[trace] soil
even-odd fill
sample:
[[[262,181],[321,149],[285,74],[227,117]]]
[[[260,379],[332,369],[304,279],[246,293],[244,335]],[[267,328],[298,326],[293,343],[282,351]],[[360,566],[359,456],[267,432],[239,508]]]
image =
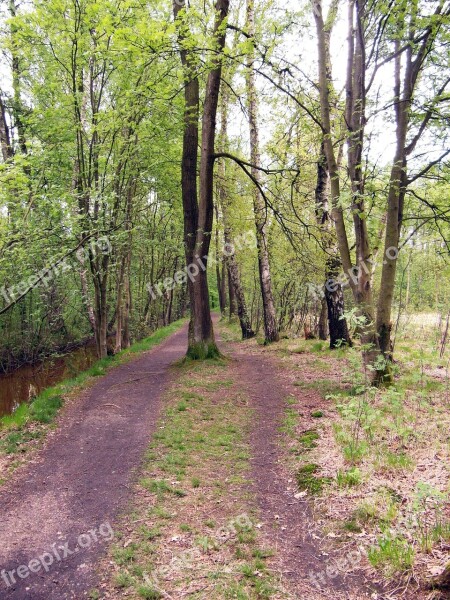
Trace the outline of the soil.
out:
[[[8,572],[39,558],[44,552],[53,553],[52,545],[63,546],[68,541],[70,551],[76,549],[79,535],[88,534],[92,540],[89,548],[83,548],[64,559],[64,551],[58,551],[61,561],[54,556],[54,561],[47,572],[43,569],[21,580],[15,574],[16,583],[7,586],[4,579],[0,577],[0,598],[19,600],[53,600],[80,599],[87,596],[96,583],[95,562],[104,549],[109,530],[105,523],[112,524],[127,500],[134,473],[139,466],[158,418],[162,393],[172,377],[168,367],[185,353],[187,328],[185,327],[161,344],[132,362],[116,367],[62,412],[56,430],[36,459],[17,474],[14,480],[0,490],[0,568]],[[97,535],[97,543],[89,530],[98,529],[104,525]],[[88,544],[85,536],[81,543]]]
[[[268,545],[276,550],[275,568],[281,572],[287,588],[294,598],[307,598],[311,600],[322,598],[370,599],[377,589],[365,579],[363,572],[355,571],[346,576],[341,572],[333,572],[332,567],[338,557],[324,551],[324,545],[318,542],[322,535],[315,526],[309,500],[302,496],[298,497],[298,489],[284,465],[280,429],[282,422],[287,398],[300,395],[302,415],[323,408],[323,401],[318,394],[293,387],[291,382],[282,378],[273,357],[265,350],[242,344],[234,344],[232,355],[236,362],[237,374],[242,386],[253,402],[256,417],[251,437],[251,443],[253,450],[251,478],[253,482],[253,489],[265,527]],[[331,575],[327,575],[327,567]]]
[[[174,377],[169,365],[184,355],[187,331],[185,327],[157,347],[133,361],[115,368],[61,412],[56,429],[34,461],[18,472],[15,479],[0,490],[0,570],[16,570],[14,583],[8,587],[0,577],[0,598],[7,600],[65,600],[86,598],[102,578],[95,567],[101,563],[109,535],[121,513],[132,498],[132,488],[160,413],[162,395]],[[320,408],[320,395],[292,387],[292,382],[282,379],[275,360],[271,353],[248,343],[220,343],[224,354],[231,355],[237,380],[253,403],[255,419],[251,435],[252,459],[252,491],[259,510],[262,535],[266,537],[267,545],[277,551],[271,565],[282,575],[289,598],[313,600],[327,598],[360,600],[383,597],[372,594],[375,588],[367,584],[363,573],[326,575],[326,570],[334,557],[325,552],[307,498],[300,496],[283,461],[283,452],[279,437],[287,396],[294,391],[299,396],[306,412]],[[17,578],[17,568],[48,553],[53,553],[55,548],[66,545],[74,553],[64,559],[54,561],[46,573],[42,568],[23,579]],[[81,547],[80,540],[90,539],[89,547]],[[319,575],[319,585],[314,584],[311,574]]]

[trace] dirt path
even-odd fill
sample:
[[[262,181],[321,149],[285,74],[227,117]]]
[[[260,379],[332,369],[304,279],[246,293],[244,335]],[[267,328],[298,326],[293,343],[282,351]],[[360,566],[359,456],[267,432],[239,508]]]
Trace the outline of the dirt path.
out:
[[[183,355],[186,344],[186,327],[135,361],[114,369],[63,411],[58,427],[34,462],[24,469],[13,482],[0,492],[0,570],[0,598],[16,600],[83,600],[98,583],[101,575],[96,570],[107,542],[111,540],[116,519],[132,496],[133,472],[139,467],[160,413],[161,398],[171,379],[169,365]],[[286,598],[316,600],[327,598],[364,600],[371,597],[362,577],[327,576],[326,570],[334,558],[325,554],[316,534],[308,502],[296,495],[296,488],[283,464],[283,453],[279,437],[287,396],[292,393],[301,394],[302,405],[307,412],[316,407],[317,400],[284,380],[269,352],[250,344],[220,342],[223,351],[234,359],[228,364],[236,383],[248,397],[255,412],[250,441],[252,493],[262,524],[261,532],[267,546],[275,550],[272,566],[281,576]],[[318,585],[314,585],[311,574],[318,576]]]
[[[85,598],[95,583],[94,565],[111,533],[110,525],[126,501],[134,469],[139,466],[159,414],[161,395],[170,378],[169,365],[184,355],[186,344],[186,326],[155,348],[133,362],[117,367],[63,411],[58,429],[34,462],[27,466],[13,482],[0,491],[0,570],[4,569],[0,582],[0,598],[19,600],[61,600]],[[29,565],[34,572],[20,565]]]
[[[339,557],[326,554],[318,540],[322,533],[316,530],[308,499],[295,497],[298,490],[284,467],[280,442],[280,430],[288,396],[301,393],[302,410],[308,412],[318,408],[317,399],[284,381],[274,360],[260,348],[256,349],[240,344],[231,344],[232,355],[236,362],[237,376],[243,388],[252,401],[255,411],[255,417],[251,438],[253,452],[251,477],[253,482],[253,489],[264,525],[264,531],[269,545],[276,550],[274,565],[281,574],[288,592],[295,598],[312,600],[325,598],[362,600],[371,598],[374,588],[370,589],[360,571],[346,578],[342,571],[333,572],[332,568]]]

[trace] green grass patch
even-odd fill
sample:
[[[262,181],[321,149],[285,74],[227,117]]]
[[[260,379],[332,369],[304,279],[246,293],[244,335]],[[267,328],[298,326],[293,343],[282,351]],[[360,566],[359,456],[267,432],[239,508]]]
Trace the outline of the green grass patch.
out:
[[[311,348],[311,352],[318,353],[322,352],[327,347],[325,343],[323,342],[316,342],[312,344]]]
[[[362,480],[362,476],[361,472],[358,468],[354,467],[346,471],[339,470],[337,473],[336,480],[338,487],[343,488],[353,487],[361,484]]]
[[[281,430],[289,436],[294,437],[298,420],[298,411],[293,408],[287,408],[285,411],[283,422],[281,426]]]
[[[32,430],[28,431],[24,431],[13,431],[7,434],[4,438],[0,440],[0,449],[6,454],[14,454],[26,451],[25,450],[25,445],[31,441],[41,438],[42,432],[38,430],[34,431]]]
[[[325,485],[331,483],[331,478],[321,477],[317,474],[320,472],[320,467],[315,464],[308,464],[301,467],[296,474],[296,479],[298,487],[300,491],[306,491],[313,495],[320,495],[322,492]]]
[[[127,588],[132,586],[133,584],[133,579],[128,572],[124,571],[120,571],[120,572],[116,574],[113,581],[114,587],[121,589]]]
[[[352,518],[343,523],[343,529],[346,531],[353,533],[358,533],[362,532],[362,528],[361,526],[356,519]]]
[[[310,450],[318,446],[316,442],[320,437],[316,430],[308,430],[303,432],[299,438],[300,443],[305,450]]]
[[[383,464],[390,468],[395,469],[410,469],[413,465],[413,459],[404,452],[396,452],[386,451],[382,456]]]
[[[149,586],[138,586],[137,591],[138,595],[145,600],[158,600],[164,597],[163,594],[154,588]]]
[[[313,381],[304,381],[300,380],[294,383],[294,385],[303,389],[308,389],[317,390],[321,396],[325,398],[328,395],[336,393],[338,386],[338,382],[328,379],[318,379]]]
[[[381,569],[389,576],[404,572],[410,569],[414,563],[414,548],[403,538],[396,536],[385,535],[377,540],[377,545],[370,548],[368,554],[369,561],[374,568]]]

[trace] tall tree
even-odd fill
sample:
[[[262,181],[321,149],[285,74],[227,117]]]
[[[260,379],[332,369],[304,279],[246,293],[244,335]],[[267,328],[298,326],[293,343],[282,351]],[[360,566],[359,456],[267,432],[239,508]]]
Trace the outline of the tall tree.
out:
[[[324,148],[330,175],[333,212],[342,264],[347,276],[360,315],[364,361],[374,383],[391,380],[390,320],[394,293],[396,267],[399,249],[404,201],[407,185],[425,173],[447,155],[447,150],[412,179],[407,177],[407,157],[414,149],[426,130],[450,80],[447,76],[431,98],[415,132],[409,141],[412,105],[420,74],[430,56],[443,22],[450,12],[449,4],[443,0],[434,3],[436,10],[429,16],[419,15],[419,3],[414,0],[400,6],[379,7],[370,12],[366,0],[348,0],[348,50],[346,92],[344,121],[347,132],[347,165],[352,201],[351,205],[356,255],[356,263],[353,267],[342,204],[340,179],[334,141],[337,132],[332,127],[332,107],[333,85],[331,72],[330,33],[336,18],[337,3],[332,3],[327,18],[323,18],[321,0],[315,0],[313,6],[318,42],[321,124],[324,136]],[[381,283],[376,312],[372,288],[373,256],[368,232],[365,202],[365,179],[363,171],[363,152],[365,136],[367,94],[380,67],[394,61],[394,106],[396,121],[396,151],[391,170],[385,220],[386,226]],[[367,48],[371,17],[375,19],[370,51]],[[393,40],[394,49],[381,59],[380,48],[386,47]],[[375,60],[371,75],[367,76],[370,59]],[[404,68],[401,62],[406,55]]]
[[[275,342],[279,340],[279,336],[273,295],[270,269],[269,252],[266,229],[267,223],[267,207],[258,185],[253,188],[253,200],[258,256],[259,271],[264,318],[265,343]],[[246,75],[248,116],[250,129],[251,174],[254,182],[259,182],[260,176],[260,154],[258,120],[258,100],[254,68],[255,54],[253,46],[248,53]],[[247,33],[252,41],[255,37],[255,13],[254,0],[247,0],[246,23]]]
[[[226,253],[225,259],[229,276],[230,296],[230,318],[232,315],[232,311],[235,310],[239,319],[243,339],[249,339],[255,336],[248,313],[244,290],[239,271],[239,266],[234,252],[230,253]],[[222,209],[223,219],[225,244],[230,248],[233,246],[233,234],[230,220],[232,208],[231,201],[227,184],[226,164],[224,159],[220,159],[218,163],[218,200]],[[224,90],[221,97],[221,124],[220,137],[221,151],[225,153],[228,149],[228,136],[227,132],[228,118],[228,108],[229,96],[228,91]]]
[[[348,140],[348,152],[349,172],[352,188],[352,209],[356,242],[356,269],[353,266],[342,205],[340,177],[332,127],[333,85],[331,69],[330,36],[336,17],[337,4],[332,4],[326,19],[323,17],[321,0],[314,0],[313,10],[316,26],[318,45],[319,85],[321,113],[321,125],[323,133],[324,148],[330,180],[332,210],[331,215],[335,225],[338,244],[342,266],[346,274],[359,312],[364,363],[369,377],[375,384],[385,377],[385,373],[379,362],[380,351],[375,326],[375,316],[372,295],[369,264],[371,256],[363,203],[361,171],[362,142],[364,133],[364,114],[365,98],[363,44],[361,22],[354,28],[354,16],[355,4],[353,0],[349,0],[349,48],[347,68],[346,101],[345,117],[349,131]],[[355,48],[354,40],[355,30],[358,41]]]
[[[196,359],[202,359],[217,356],[219,352],[215,341],[210,309],[207,273],[207,267],[214,215],[213,187],[214,173],[214,150],[216,130],[216,118],[226,32],[226,22],[230,0],[217,0],[215,7],[215,16],[212,36],[213,56],[210,60],[210,69],[207,77],[201,124],[201,145],[199,171],[199,190],[197,190],[197,173],[200,105],[200,84],[196,65],[192,53],[192,35],[185,20],[186,14],[185,6],[175,0],[173,4],[174,15],[178,29],[180,52],[185,84],[184,91],[185,105],[182,167],[182,194],[184,213],[185,246],[187,270],[194,275],[188,281],[191,314],[189,327],[187,356]]]
[[[450,3],[439,0],[433,14],[424,19],[420,13],[421,6],[416,0],[407,3],[407,10],[392,14],[394,45],[394,104],[396,132],[396,150],[391,169],[387,202],[384,254],[377,308],[376,326],[381,350],[388,360],[392,358],[391,351],[391,317],[400,239],[403,223],[404,204],[407,187],[412,181],[408,179],[408,168],[407,161],[426,132],[431,121],[437,117],[436,106],[447,96],[446,89],[450,83],[450,78],[447,73],[437,87],[435,96],[430,98],[427,109],[419,118],[419,125],[411,131],[414,123],[413,104],[420,76],[428,61],[432,60],[433,50],[440,31],[450,15]],[[401,46],[401,34],[404,30],[408,41]],[[439,160],[449,153],[446,150]],[[424,174],[429,169],[425,167]]]
[[[326,158],[324,150],[324,146],[322,142],[317,168],[317,180],[315,193],[316,207],[316,217],[321,233],[321,241],[323,249],[326,254],[326,266],[324,292],[325,306],[328,324],[331,349],[346,345],[352,345],[344,312],[344,293],[342,284],[339,280],[341,267],[334,229],[330,216],[329,205],[330,182],[329,178]],[[320,330],[324,328],[321,315],[319,322],[319,338]],[[327,339],[326,334],[320,339]]]

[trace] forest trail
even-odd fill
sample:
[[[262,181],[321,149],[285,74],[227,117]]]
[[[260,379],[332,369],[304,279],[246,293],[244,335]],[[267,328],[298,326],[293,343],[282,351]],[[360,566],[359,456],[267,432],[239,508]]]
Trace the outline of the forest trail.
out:
[[[0,569],[15,570],[16,583],[8,586],[0,578],[0,598],[16,600],[65,600],[86,598],[97,585],[106,544],[116,532],[117,519],[133,498],[134,483],[148,444],[161,413],[163,394],[171,382],[177,383],[179,377],[169,370],[170,365],[184,355],[187,331],[186,326],[138,359],[114,369],[67,407],[60,419],[58,429],[34,462],[27,466],[0,494],[0,520],[1,524]],[[263,347],[221,340],[220,347],[230,359],[224,370],[233,378],[234,386],[248,398],[253,416],[249,430],[250,466],[249,478],[250,498],[249,510],[257,515],[264,527],[258,534],[265,546],[276,550],[271,562],[271,569],[279,575],[284,591],[280,598],[317,600],[327,598],[363,600],[371,597],[362,577],[354,573],[350,580],[342,575],[322,578],[331,559],[318,543],[309,503],[295,493],[295,487],[283,463],[280,433],[288,396],[293,389],[277,370],[274,360]],[[22,579],[17,576],[17,567],[30,564],[31,559],[52,562],[46,573],[43,569]],[[306,411],[316,405],[317,399],[302,391],[302,402]],[[322,575],[320,587],[313,585],[311,574]],[[105,597],[122,598],[124,592],[114,593]],[[61,559],[55,557],[55,546]]]
[[[59,600],[84,597],[93,586],[95,577],[93,566],[106,541],[110,537],[108,523],[112,523],[129,496],[129,485],[133,478],[133,470],[139,466],[158,417],[161,396],[171,377],[169,366],[185,354],[187,326],[182,329],[137,359],[115,368],[66,408],[60,419],[58,428],[37,458],[0,491],[0,568],[8,572],[41,557],[46,553],[54,557],[47,573],[43,568],[23,579],[14,574],[16,582],[8,586],[5,581],[5,573],[0,581],[0,598],[19,600]],[[80,535],[83,544],[88,545],[72,555],[64,556],[75,549]],[[44,561],[50,564],[51,557],[47,556]],[[68,543],[66,550],[57,548]],[[54,543],[61,561],[54,552]]]
[[[323,537],[323,533],[317,529],[309,500],[300,494],[286,467],[282,449],[283,435],[281,431],[286,409],[286,400],[296,392],[291,383],[284,378],[270,354],[260,347],[238,343],[228,345],[227,349],[235,361],[237,380],[250,399],[255,413],[250,438],[252,452],[251,463],[251,485],[261,519],[266,525],[265,529],[266,543],[276,549],[272,567],[280,574],[287,598],[315,600],[330,598],[352,600],[369,600],[376,588],[366,580],[361,571],[355,571],[349,576],[337,571],[328,577],[327,572],[340,557],[324,551],[324,546],[317,541]],[[301,391],[301,408],[306,413],[318,408],[321,401],[316,393]]]

